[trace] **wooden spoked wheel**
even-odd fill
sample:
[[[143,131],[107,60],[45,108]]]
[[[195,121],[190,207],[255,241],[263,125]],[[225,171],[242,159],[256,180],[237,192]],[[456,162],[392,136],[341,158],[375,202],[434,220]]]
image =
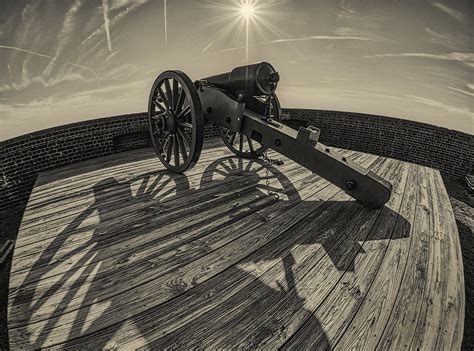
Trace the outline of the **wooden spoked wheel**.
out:
[[[187,75],[180,71],[165,71],[157,77],[150,92],[148,113],[149,129],[154,149],[160,160],[167,169],[176,173],[182,173],[197,163],[203,146],[204,123],[201,103],[196,89],[193,83]]]
[[[262,155],[267,148],[243,134],[238,132],[236,133],[230,130],[225,127],[219,126],[219,133],[225,145],[235,154],[241,157],[246,158],[255,159]],[[276,95],[272,94],[271,98],[272,98],[270,110],[270,117],[277,122],[281,121],[281,109],[279,101]],[[263,102],[266,97],[255,97]]]

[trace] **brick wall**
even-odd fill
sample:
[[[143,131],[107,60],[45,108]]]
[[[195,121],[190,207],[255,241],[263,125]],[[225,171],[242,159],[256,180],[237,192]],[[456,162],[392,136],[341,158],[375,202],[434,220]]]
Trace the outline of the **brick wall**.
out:
[[[334,146],[381,155],[428,166],[438,169],[444,174],[460,178],[473,173],[474,147],[474,136],[464,133],[418,122],[395,118],[356,113],[321,110],[289,109],[284,109],[291,117],[287,124],[296,129],[300,126],[311,124],[321,129],[320,141],[328,145]]]
[[[127,115],[96,119],[43,130],[0,142],[0,163],[1,167],[0,184],[0,209],[26,202],[28,198],[37,176],[40,172],[58,167],[131,149],[149,146],[150,140],[148,135],[147,118],[146,112]],[[206,124],[205,137],[218,136],[217,127]]]
[[[0,209],[23,203],[27,200],[38,173],[50,169],[131,149],[149,146],[150,142],[148,135],[146,112],[91,120],[48,129],[0,142]],[[313,124],[321,129],[321,141],[329,145],[378,154],[422,164],[437,168],[446,174],[462,177],[467,174],[472,174],[474,154],[473,136],[463,133],[412,121],[364,114],[317,110],[285,109],[284,112],[291,115],[288,125],[296,128],[301,125]],[[205,126],[205,137],[218,136],[217,127],[210,125]]]

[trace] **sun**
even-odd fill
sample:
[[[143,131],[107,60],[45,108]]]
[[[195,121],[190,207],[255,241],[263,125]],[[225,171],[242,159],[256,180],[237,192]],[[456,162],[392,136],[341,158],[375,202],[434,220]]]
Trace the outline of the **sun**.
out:
[[[252,3],[248,2],[245,2],[240,5],[239,11],[241,15],[242,16],[246,19],[250,19],[250,18],[254,17],[255,13],[255,7]]]

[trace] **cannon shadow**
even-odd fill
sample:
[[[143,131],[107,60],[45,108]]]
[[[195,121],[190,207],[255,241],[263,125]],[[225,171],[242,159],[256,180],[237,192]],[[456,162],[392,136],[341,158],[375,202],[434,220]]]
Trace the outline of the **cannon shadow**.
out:
[[[366,209],[354,201],[312,201],[301,198],[298,187],[278,168],[258,160],[244,160],[234,157],[224,157],[212,162],[202,174],[190,176],[176,175],[166,171],[152,172],[123,182],[109,176],[91,187],[94,203],[76,216],[48,245],[32,266],[14,301],[35,336],[30,339],[30,346],[36,348],[54,344],[50,340],[69,317],[69,327],[65,327],[62,336],[70,347],[108,348],[117,346],[112,339],[125,340],[127,331],[142,344],[152,348],[186,348],[212,345],[214,338],[222,337],[228,346],[244,342],[249,347],[257,347],[285,329],[285,325],[271,326],[261,316],[284,301],[301,314],[305,326],[319,335],[319,347],[329,349],[331,345],[313,309],[307,308],[307,296],[300,295],[298,283],[302,276],[293,269],[300,259],[293,256],[294,247],[305,245],[321,246],[338,271],[354,271],[354,257],[365,254],[362,244],[346,233],[344,224],[339,224],[332,235],[340,237],[337,242],[331,240],[323,229],[312,223],[313,228],[303,235],[298,234],[299,227],[294,226],[268,243],[244,255],[220,273],[191,283],[178,279],[170,279],[161,288],[171,290],[171,297],[153,302],[156,291],[145,289],[156,279],[182,271],[193,262],[208,256],[221,248],[213,238],[218,233],[231,233],[236,238],[223,243],[229,245],[242,236],[253,236],[257,239],[264,234],[260,228],[268,228],[286,216],[285,212],[274,218],[261,217],[261,224],[249,232],[233,234],[233,227],[265,211],[266,207],[285,202],[303,209],[315,209],[309,212],[329,213],[324,219],[329,227],[337,222],[339,213],[369,216],[375,221],[380,211]],[[284,279],[272,282],[253,275],[246,267],[273,262],[283,266]],[[217,300],[214,307],[196,312],[193,300],[206,299],[218,290],[224,293],[232,286],[250,277],[249,283],[244,288]],[[374,236],[369,235],[367,240],[393,240],[409,237],[410,224],[397,225],[400,230],[387,230]],[[399,221],[407,221],[397,213],[389,213]],[[258,292],[258,297],[249,297],[249,291]],[[54,282],[43,287],[44,278]],[[148,303],[136,304],[136,300],[141,298]],[[97,312],[93,306],[99,303],[101,307]],[[187,303],[192,317],[186,314]],[[81,238],[71,243],[70,237]],[[386,206],[383,211],[394,212]]]

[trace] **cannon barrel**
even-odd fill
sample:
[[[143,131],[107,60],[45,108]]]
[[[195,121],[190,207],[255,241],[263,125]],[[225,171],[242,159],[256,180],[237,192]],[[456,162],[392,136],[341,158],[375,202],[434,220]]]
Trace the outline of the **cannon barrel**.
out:
[[[255,96],[270,95],[275,91],[280,77],[271,64],[264,62],[236,67],[230,72],[225,73],[208,77],[203,79],[205,81],[210,85],[225,90],[237,97],[241,94],[245,97]]]

